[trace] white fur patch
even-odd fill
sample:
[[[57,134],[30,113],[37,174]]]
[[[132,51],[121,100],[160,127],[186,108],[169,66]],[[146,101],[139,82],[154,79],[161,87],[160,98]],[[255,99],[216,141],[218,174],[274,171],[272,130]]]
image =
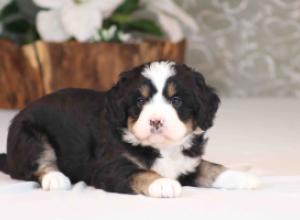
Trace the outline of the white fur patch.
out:
[[[230,170],[226,170],[218,176],[213,184],[213,187],[217,188],[234,189],[253,189],[258,188],[261,184],[261,182],[259,178],[254,175],[245,172]]]
[[[195,171],[196,167],[200,164],[201,157],[192,158],[192,157],[185,156],[182,152],[182,148],[178,147],[171,147],[169,148],[160,150],[161,158],[156,159],[156,160],[150,169],[165,177],[173,179],[175,179],[182,174],[184,174]]]
[[[142,143],[137,139],[135,135],[131,133],[128,129],[123,129],[123,133],[122,137],[123,141],[124,141],[133,145],[134,146],[136,146]]]
[[[188,173],[194,171],[201,161],[201,157],[192,158],[184,155],[181,150],[188,149],[192,146],[192,141],[195,135],[199,135],[199,130],[196,129],[194,132],[186,136],[182,139],[171,146],[151,146],[160,150],[161,157],[156,159],[154,163],[150,169],[165,177],[176,179],[179,175]],[[130,132],[127,130],[124,131],[123,140],[126,142],[136,146],[140,144],[138,139]],[[139,162],[131,156],[130,160],[135,163],[139,166],[141,166]]]
[[[158,93],[162,93],[162,91],[166,83],[167,79],[175,74],[173,67],[173,65],[176,63],[172,62],[154,62],[150,64],[149,67],[145,68],[143,72],[142,73],[143,76],[151,80],[154,85],[158,91]]]
[[[42,179],[41,183],[43,190],[67,190],[71,188],[71,183],[69,178],[62,173],[58,171],[51,171],[43,176]]]
[[[149,196],[159,198],[172,198],[180,196],[181,192],[182,192],[182,188],[179,182],[175,180],[166,178],[160,178],[151,183],[148,189]]]

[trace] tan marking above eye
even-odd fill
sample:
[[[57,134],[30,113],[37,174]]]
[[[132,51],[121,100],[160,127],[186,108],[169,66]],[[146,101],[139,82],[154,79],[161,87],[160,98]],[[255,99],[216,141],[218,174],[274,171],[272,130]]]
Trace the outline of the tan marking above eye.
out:
[[[141,95],[145,98],[148,98],[150,95],[150,90],[149,86],[145,85],[144,85],[142,86],[141,86],[139,90],[140,90]]]
[[[174,83],[173,82],[169,82],[171,83],[168,83],[167,88],[167,96],[170,97],[174,96],[176,93],[176,87]]]

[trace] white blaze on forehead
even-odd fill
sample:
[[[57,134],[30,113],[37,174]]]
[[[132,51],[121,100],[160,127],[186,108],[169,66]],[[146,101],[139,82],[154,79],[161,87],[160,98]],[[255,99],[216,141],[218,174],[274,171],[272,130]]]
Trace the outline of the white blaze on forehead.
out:
[[[164,87],[168,78],[174,75],[175,75],[175,71],[173,67],[175,63],[173,62],[162,61],[160,62],[155,62],[151,63],[148,67],[146,67],[142,73],[143,76],[151,80],[154,85],[158,91],[158,93],[162,93]]]

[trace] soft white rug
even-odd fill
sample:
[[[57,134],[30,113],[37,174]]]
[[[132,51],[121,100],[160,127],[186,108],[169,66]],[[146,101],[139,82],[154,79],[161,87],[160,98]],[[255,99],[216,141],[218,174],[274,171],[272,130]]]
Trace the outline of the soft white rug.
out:
[[[253,191],[243,190],[235,190],[199,189],[185,186],[181,198],[171,199],[155,199],[142,196],[123,195],[110,193],[88,187],[82,182],[75,184],[71,191],[43,192],[37,183],[12,180],[7,175],[0,173],[0,219],[41,219],[45,220],[62,219],[79,219],[155,219],[223,219],[238,220],[245,219],[300,220],[300,100],[294,99],[224,99],[213,128],[209,133],[210,140],[207,146],[205,158],[235,168],[249,171],[262,176],[263,184],[262,188]],[[16,112],[12,111],[0,111],[0,152],[5,152],[7,129],[8,123]]]

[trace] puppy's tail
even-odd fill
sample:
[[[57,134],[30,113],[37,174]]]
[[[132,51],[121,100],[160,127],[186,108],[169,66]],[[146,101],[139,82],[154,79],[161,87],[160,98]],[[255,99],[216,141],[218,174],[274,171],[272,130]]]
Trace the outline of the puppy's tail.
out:
[[[7,161],[7,155],[5,154],[0,154],[0,171],[1,171],[8,174]]]

